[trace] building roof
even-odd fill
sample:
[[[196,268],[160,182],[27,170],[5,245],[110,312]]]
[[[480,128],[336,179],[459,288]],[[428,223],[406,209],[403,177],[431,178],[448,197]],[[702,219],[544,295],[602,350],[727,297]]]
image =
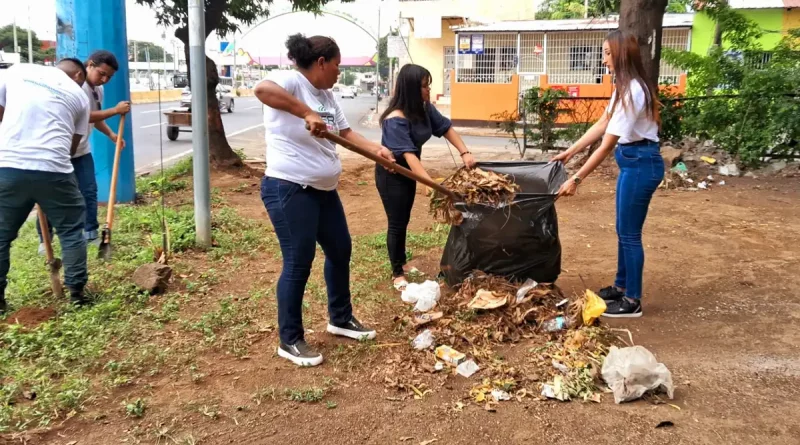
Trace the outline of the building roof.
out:
[[[455,28],[456,32],[461,33],[504,32],[545,32],[591,30],[609,30],[618,28],[619,22],[619,17],[609,17],[605,18],[552,20],[506,21],[486,25]],[[694,20],[694,14],[664,14],[663,28],[691,28]]]
[[[800,0],[729,0],[729,5],[734,9],[762,9],[785,8],[800,7]]]

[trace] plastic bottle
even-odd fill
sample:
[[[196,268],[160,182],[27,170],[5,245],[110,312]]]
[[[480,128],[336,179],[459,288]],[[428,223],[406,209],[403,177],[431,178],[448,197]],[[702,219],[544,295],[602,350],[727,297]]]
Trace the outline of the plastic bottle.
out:
[[[543,331],[550,332],[557,332],[565,329],[568,327],[568,323],[567,319],[563,316],[558,316],[558,317],[545,321],[541,326]]]

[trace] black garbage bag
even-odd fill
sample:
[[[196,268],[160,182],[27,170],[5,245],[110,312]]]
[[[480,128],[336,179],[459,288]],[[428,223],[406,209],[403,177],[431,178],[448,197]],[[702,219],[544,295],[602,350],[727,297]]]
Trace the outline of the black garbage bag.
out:
[[[520,191],[511,205],[499,208],[483,205],[456,204],[456,208],[463,212],[464,220],[460,226],[452,226],[449,235],[440,264],[443,275],[448,285],[453,286],[461,283],[474,269],[516,281],[523,281],[529,278],[542,283],[554,283],[561,272],[561,250],[555,205],[556,193],[568,177],[562,163],[522,162],[483,162],[476,165],[482,169],[508,175],[520,186]]]

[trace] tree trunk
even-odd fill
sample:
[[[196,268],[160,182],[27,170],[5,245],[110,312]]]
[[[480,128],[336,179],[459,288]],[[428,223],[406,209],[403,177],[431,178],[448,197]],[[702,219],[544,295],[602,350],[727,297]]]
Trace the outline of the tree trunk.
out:
[[[663,18],[669,0],[622,0],[620,10],[620,30],[634,34],[638,40],[645,68],[652,81],[658,84],[660,65],[662,30]]]
[[[215,63],[206,56],[207,93],[208,103],[207,109],[209,150],[209,160],[212,166],[225,168],[230,167],[240,167],[244,165],[241,159],[232,149],[227,140],[219,108],[219,102],[216,95],[216,88],[219,82],[219,77]],[[175,36],[184,43],[184,47],[187,64],[187,68],[190,67],[190,49],[188,39],[188,28],[182,27],[175,30]],[[191,72],[187,69],[187,78],[191,87]]]

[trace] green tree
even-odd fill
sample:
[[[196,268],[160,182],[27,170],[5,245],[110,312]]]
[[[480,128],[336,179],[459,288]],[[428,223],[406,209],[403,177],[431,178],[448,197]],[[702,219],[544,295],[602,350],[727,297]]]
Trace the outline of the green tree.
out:
[[[149,53],[150,62],[164,62],[164,47],[151,42],[141,41],[134,41],[132,40],[128,42],[128,52],[133,62],[133,56],[135,51],[137,53],[135,60],[139,62],[146,62]],[[173,58],[172,54],[166,53],[167,62],[173,62]]]
[[[239,30],[240,26],[250,26],[260,19],[267,17],[274,0],[205,0],[205,33],[206,37],[213,33],[223,37]],[[243,165],[241,159],[232,149],[226,138],[215,91],[220,79],[216,64],[206,56],[209,144],[210,160],[213,165],[223,167],[235,166],[239,167]],[[146,5],[155,11],[158,25],[177,27],[174,36],[184,43],[186,60],[189,64],[188,0],[135,0],[139,4]],[[318,13],[330,0],[291,0],[292,7],[296,10]]]
[[[341,77],[341,83],[345,85],[349,86],[353,85],[356,79],[356,76],[355,71],[349,70],[343,73]]]
[[[34,63],[42,64],[46,60],[53,62],[55,55],[55,49],[41,50],[42,43],[33,31],[31,37],[32,42]],[[13,25],[8,25],[0,28],[0,47],[6,52],[14,52],[13,29]],[[20,46],[20,56],[22,61],[28,63],[28,52],[27,29],[17,26],[18,45]]]
[[[547,0],[542,3],[540,10],[535,17],[538,19],[566,19],[583,18],[585,13],[585,5],[584,0]],[[589,17],[600,17],[619,12],[621,0],[589,0]],[[692,4],[692,0],[670,0],[666,11],[673,13],[687,12],[687,7]]]

